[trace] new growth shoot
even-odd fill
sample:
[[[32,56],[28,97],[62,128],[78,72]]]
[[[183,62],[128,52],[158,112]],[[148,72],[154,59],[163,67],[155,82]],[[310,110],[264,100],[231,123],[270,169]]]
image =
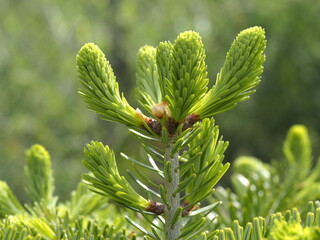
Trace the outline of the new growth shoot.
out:
[[[130,218],[126,219],[151,239],[197,239],[214,219],[209,214],[219,203],[214,203],[207,206],[201,206],[201,202],[213,193],[216,184],[228,169],[230,163],[224,163],[224,153],[228,145],[221,137],[213,117],[217,114],[235,107],[237,103],[248,99],[259,82],[265,59],[264,51],[266,46],[265,33],[261,27],[253,27],[240,32],[232,44],[221,69],[212,88],[208,89],[208,79],[205,50],[201,38],[198,33],[191,31],[181,33],[173,43],[168,41],[162,42],[156,47],[144,46],[138,51],[137,68],[137,98],[143,110],[132,107],[127,101],[124,94],[120,94],[118,85],[111,66],[98,46],[90,42],[83,46],[77,55],[77,66],[82,86],[79,93],[87,103],[89,108],[99,114],[106,120],[126,125],[133,136],[139,141],[146,152],[147,163],[141,159],[134,159],[124,154],[122,156],[133,163],[137,169],[143,168],[158,174],[163,181],[160,185],[145,177],[137,170],[137,177],[133,173],[129,174],[143,189],[147,194],[142,195],[132,187],[125,177],[120,175],[114,153],[109,147],[97,142],[92,142],[86,146],[84,164],[92,173],[83,175],[84,182],[89,185],[91,190],[107,197],[141,214],[150,224],[150,228],[144,228]]]

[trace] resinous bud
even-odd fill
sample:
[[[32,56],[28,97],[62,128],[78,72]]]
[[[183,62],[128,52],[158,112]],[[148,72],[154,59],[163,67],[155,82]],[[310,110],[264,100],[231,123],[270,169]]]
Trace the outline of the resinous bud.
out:
[[[164,102],[162,102],[153,106],[151,109],[152,111],[152,115],[157,118],[160,119],[162,119],[164,115],[169,116],[170,116],[170,112],[167,106],[167,104],[164,100]]]

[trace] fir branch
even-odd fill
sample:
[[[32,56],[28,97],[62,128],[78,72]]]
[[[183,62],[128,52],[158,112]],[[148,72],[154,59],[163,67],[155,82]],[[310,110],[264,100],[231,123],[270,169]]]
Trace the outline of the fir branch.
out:
[[[205,63],[205,53],[201,38],[198,33],[191,31],[186,31],[188,32],[181,33],[175,41],[172,50],[171,67],[168,81],[166,83],[166,92],[167,96],[166,98],[169,104],[169,108],[171,113],[171,117],[177,121],[181,121],[191,113],[190,110],[194,104],[202,98],[207,90],[208,79],[207,78],[207,67]]]
[[[162,42],[156,49],[146,45],[139,50],[137,65],[138,101],[155,119],[145,116],[138,110],[133,110],[119,94],[118,87],[111,68],[101,51],[94,44],[87,44],[80,51],[77,59],[80,76],[84,88],[81,93],[89,104],[90,108],[98,112],[110,120],[130,125],[132,135],[141,143],[149,155],[151,166],[122,154],[136,165],[159,173],[164,178],[164,184],[159,186],[160,194],[149,188],[133,175],[133,180],[149,193],[161,198],[163,203],[147,200],[138,194],[118,172],[113,152],[108,148],[97,142],[92,142],[85,150],[86,159],[82,162],[94,175],[83,175],[84,181],[90,185],[92,191],[106,196],[128,207],[141,212],[148,222],[154,224],[144,211],[148,211],[158,214],[158,219],[164,223],[164,229],[165,239],[170,240],[195,237],[203,231],[214,218],[207,216],[216,204],[196,210],[200,202],[213,193],[213,188],[230,166],[222,163],[228,143],[223,141],[219,136],[218,127],[214,126],[214,120],[205,119],[227,109],[249,96],[253,87],[258,84],[264,58],[263,52],[265,46],[264,31],[260,28],[252,28],[241,32],[232,45],[223,68],[218,75],[216,84],[207,94],[207,67],[205,63],[205,52],[199,34],[192,31],[188,31],[180,34],[173,45],[169,42]],[[152,233],[140,224],[130,220],[130,222],[152,238],[160,239],[161,233],[152,228]],[[163,166],[163,170],[155,164],[155,159]],[[147,135],[143,130],[149,131]],[[179,154],[184,150],[183,156]]]
[[[166,97],[166,82],[168,81],[170,72],[171,64],[172,44],[168,41],[164,41],[166,42],[160,42],[160,43],[156,49],[156,61],[158,69],[159,78],[159,84],[163,99],[165,95]]]
[[[190,150],[188,152],[189,158],[193,159],[194,155],[198,159],[191,165],[187,162],[181,165],[182,169],[184,164],[189,166],[186,168],[188,168],[186,176],[191,176],[189,175],[195,174],[196,177],[189,183],[186,189],[186,197],[185,202],[190,203],[196,203],[202,201],[204,197],[211,193],[212,189],[220,178],[224,175],[230,164],[221,164],[224,157],[224,153],[228,145],[228,142],[224,142],[219,136],[219,131],[218,127],[214,125],[214,119],[206,119],[202,122],[197,124],[196,127],[199,127],[201,130],[194,139],[190,142],[189,146]]]
[[[296,178],[301,180],[305,179],[308,174],[311,167],[312,161],[312,152],[310,140],[306,127],[301,125],[294,125],[289,131],[283,146],[283,151],[286,158],[286,161],[288,165],[293,172],[287,173],[295,176]]]
[[[260,82],[261,74],[264,70],[262,65],[265,61],[264,51],[266,46],[265,31],[260,27],[252,27],[240,32],[232,44],[230,49],[227,54],[225,62],[217,77],[216,82],[212,89],[208,92],[202,100],[193,105],[191,112],[201,116],[201,118],[211,117],[219,113],[223,112],[236,106],[238,102],[248,99],[251,94],[255,92],[254,87]]]
[[[108,197],[127,207],[139,209],[140,208],[146,208],[149,206],[149,202],[137,193],[131,186],[124,177],[119,174],[115,160],[114,152],[110,150],[108,146],[105,146],[101,143],[92,141],[92,142],[86,146],[88,147],[84,150],[85,158],[82,163],[92,172],[93,176],[86,174],[82,176],[85,183],[89,185],[90,189],[97,193]]]
[[[37,202],[39,203],[42,202],[45,204],[50,205],[55,204],[56,199],[53,197],[54,187],[54,181],[52,172],[51,167],[51,161],[50,156],[46,149],[40,145],[37,144],[32,146],[29,150],[26,151],[26,158],[27,158],[25,167],[26,183],[26,190],[29,198],[32,203]]]
[[[156,49],[150,46],[145,46],[139,49],[137,60],[137,71],[136,75],[138,88],[137,94],[137,98],[140,104],[150,113],[152,113],[151,108],[162,101],[162,96],[158,80],[158,73],[156,61]]]
[[[81,48],[76,58],[79,76],[82,86],[79,92],[80,94],[88,104],[88,107],[92,110],[102,115],[105,120],[117,122],[131,126],[143,126],[144,122],[141,114],[137,113],[127,102],[124,96],[120,96],[117,82],[112,69],[101,50],[97,46],[92,43],[88,43]]]

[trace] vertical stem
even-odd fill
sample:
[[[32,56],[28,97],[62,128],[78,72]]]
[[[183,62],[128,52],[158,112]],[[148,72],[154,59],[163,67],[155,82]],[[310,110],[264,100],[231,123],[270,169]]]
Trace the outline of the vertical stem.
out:
[[[164,163],[170,161],[172,165],[170,175],[171,173],[171,179],[165,178],[164,187],[166,191],[166,196],[170,205],[166,207],[164,214],[165,220],[165,228],[166,240],[177,240],[181,232],[182,225],[180,220],[172,226],[172,220],[175,212],[180,206],[180,193],[173,194],[178,187],[179,183],[179,171],[174,171],[179,165],[179,153],[175,153],[172,157],[171,152],[175,139],[173,136],[170,140],[169,146],[165,148]]]

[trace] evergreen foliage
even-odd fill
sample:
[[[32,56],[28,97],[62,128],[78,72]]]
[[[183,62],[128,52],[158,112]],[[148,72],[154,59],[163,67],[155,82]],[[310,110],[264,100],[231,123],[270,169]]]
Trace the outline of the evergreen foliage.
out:
[[[180,34],[173,45],[171,56],[167,60],[170,64],[167,70],[169,73],[166,83],[166,99],[169,103],[169,107],[172,116],[175,120],[180,121],[186,118],[191,112],[190,111],[195,102],[198,102],[204,95],[207,90],[208,79],[207,78],[207,66],[205,62],[205,52],[201,38],[198,33],[188,31]]]
[[[286,210],[283,214],[279,212],[270,216],[268,221],[262,217],[255,217],[252,222],[249,222],[243,227],[236,221],[234,221],[231,227],[220,230],[217,230],[208,235],[204,234],[202,239],[223,240],[290,240],[317,240],[320,236],[320,226],[319,222],[320,218],[320,213],[319,202],[309,202],[308,206],[309,210],[302,224],[302,222],[299,211],[295,208],[291,210]]]
[[[139,50],[137,58],[137,72],[136,76],[137,80],[137,84],[140,90],[141,91],[137,91],[137,98],[140,104],[150,113],[152,113],[152,107],[158,103],[162,101],[162,93],[159,84],[158,77],[158,73],[156,59],[156,48],[146,45]]]
[[[0,215],[2,218],[6,216],[7,215],[13,215],[19,213],[23,211],[23,207],[22,206],[14,195],[9,187],[6,182],[0,181]]]
[[[224,203],[218,211],[224,225],[229,227],[234,220],[238,220],[243,225],[255,217],[260,216],[266,217],[273,213],[293,208],[298,208],[304,213],[306,212],[305,203],[311,200],[316,200],[320,198],[320,158],[317,160],[316,165],[312,167],[312,152],[309,135],[306,128],[301,125],[293,125],[289,131],[283,145],[284,158],[280,161],[273,160],[270,164],[264,163],[259,159],[244,156],[236,159],[233,165],[234,172],[231,178],[233,192],[230,189],[218,188],[214,195]]]
[[[163,216],[162,224],[156,227],[151,223],[151,232],[141,227],[138,228],[152,238],[172,240],[182,238],[187,239],[203,231],[211,221],[207,216],[217,204],[199,209],[197,215],[192,211],[200,207],[200,203],[213,193],[213,188],[230,166],[222,163],[228,143],[223,142],[219,135],[218,127],[214,126],[214,120],[207,119],[234,106],[240,101],[247,99],[259,82],[265,57],[264,53],[266,41],[263,28],[253,27],[241,32],[231,46],[224,65],[217,78],[216,85],[207,93],[207,66],[205,62],[205,52],[201,38],[198,33],[191,31],[181,33],[173,44],[164,41],[156,48],[145,46],[139,50],[137,65],[138,100],[145,109],[154,116],[145,116],[139,109],[135,111],[118,92],[118,85],[110,65],[104,55],[96,45],[89,43],[82,47],[77,56],[78,73],[83,87],[80,92],[91,109],[102,115],[104,119],[125,124],[134,129],[134,134],[146,139],[152,138],[157,144],[144,141],[143,145],[157,155],[158,165],[150,154],[152,164],[148,165],[124,155],[137,166],[141,166],[159,174],[163,179],[163,184],[155,191],[150,189],[139,179],[133,177],[149,194],[143,197],[132,188],[124,177],[120,177],[112,152],[101,144],[92,142],[85,151],[85,166],[93,173],[94,177],[86,174],[83,178],[93,191],[105,195],[121,204],[140,212],[144,211],[156,214],[155,220]],[[129,220],[135,226],[139,225]]]
[[[40,202],[40,200],[45,201],[49,205],[53,203],[55,199],[53,197],[53,193],[54,189],[52,173],[51,168],[51,162],[49,154],[41,145],[33,145],[26,153],[27,160],[25,168],[26,182],[26,189],[29,198],[31,202]]]
[[[217,76],[216,83],[210,91],[203,99],[193,106],[193,111],[203,117],[209,117],[232,108],[239,102],[248,99],[250,94],[255,92],[254,88],[260,81],[260,76],[263,70],[262,64],[265,62],[265,55],[263,54],[266,46],[265,34],[263,29],[259,28],[250,28],[241,32],[234,41],[228,53],[224,64]]]
[[[113,121],[130,125],[137,126],[142,122],[135,118],[135,111],[127,102],[124,96],[120,96],[117,82],[112,69],[109,63],[102,52],[96,45],[89,43],[84,46],[80,51],[77,57],[77,63],[79,75],[83,88],[80,93],[88,104],[89,108],[99,113],[107,120]]]
[[[135,239],[135,233],[127,227],[127,223],[121,215],[115,206],[106,202],[105,198],[89,191],[85,184],[80,182],[76,190],[71,193],[70,200],[65,202],[57,202],[57,198],[53,198],[49,199],[48,196],[52,196],[54,190],[50,156],[47,151],[40,145],[33,145],[26,153],[27,160],[25,165],[26,183],[26,190],[29,194],[29,202],[24,207],[18,201],[5,182],[0,181],[0,239],[7,240],[38,240],[59,239],[63,240],[78,239],[113,239],[117,240],[124,239]],[[32,180],[40,181],[34,183]],[[47,184],[45,186],[40,184]]]
[[[85,159],[82,163],[93,173],[94,177],[87,174],[82,177],[85,182],[90,185],[92,190],[100,194],[105,195],[109,198],[114,200],[126,206],[135,208],[144,207],[148,206],[148,201],[139,195],[130,185],[123,176],[120,176],[117,167],[113,151],[110,150],[108,146],[103,146],[102,143],[96,142],[92,142],[85,150]]]
[[[124,212],[116,207],[103,196],[91,192],[84,183],[80,182],[76,190],[71,193],[69,202],[54,202],[49,207],[46,203],[47,195],[43,194],[33,202],[30,194],[30,202],[24,207],[18,201],[5,182],[0,182],[0,239],[9,240],[36,240],[59,239],[63,240],[74,239],[113,239],[118,240],[151,239],[142,235],[151,222],[156,229],[159,222],[152,222],[150,217],[141,212],[147,218],[144,220],[129,212]],[[316,168],[308,171],[307,182],[312,184],[302,183],[303,187],[297,190],[285,200],[296,199],[292,201],[283,201],[280,208],[274,213],[264,216],[260,214],[266,206],[262,200],[257,201],[258,194],[253,192],[243,199],[247,202],[236,201],[228,202],[224,197],[220,198],[222,204],[217,208],[218,202],[199,209],[194,209],[187,215],[183,217],[190,227],[184,230],[186,234],[190,233],[191,239],[234,240],[280,240],[284,239],[311,240],[319,240],[320,226],[320,202],[316,201],[305,204],[309,199],[314,200],[319,199],[313,186],[318,184],[316,176],[320,173]],[[279,162],[275,162],[271,165],[264,164],[252,157],[242,157],[235,162],[233,180],[236,175],[244,174],[242,182],[247,182],[254,189],[261,192],[261,183],[265,182],[265,192],[270,191],[269,178],[274,172],[273,168],[277,167]],[[33,172],[35,178],[45,175],[52,180],[48,187],[53,189],[53,182],[50,157],[46,150],[41,145],[34,145],[26,153],[27,159],[25,169],[30,168],[28,172]],[[302,152],[311,152],[309,137],[304,126],[297,125],[290,128],[284,146],[284,150],[288,147],[296,152],[296,156],[301,156]],[[198,231],[197,227],[203,223],[204,219],[198,216],[205,211],[209,214],[206,216],[212,220],[206,227],[207,231]],[[123,215],[127,215],[127,221],[140,221],[136,226],[141,228],[142,234],[136,233],[128,224]],[[31,152],[35,162],[42,162],[45,156],[45,163],[39,166],[28,165]],[[271,194],[265,194],[263,200],[269,201],[279,202],[278,197]],[[236,191],[228,199],[240,199],[243,195]],[[237,212],[232,220],[226,221],[225,216],[232,212]],[[275,190],[279,188],[279,195],[285,188],[281,184],[271,186]],[[31,187],[36,189],[36,185],[29,186],[26,181],[26,190]],[[191,222],[190,215],[199,217]],[[223,189],[219,188],[217,192],[221,193]],[[247,216],[248,221],[244,220],[243,216]],[[224,206],[230,206],[230,211]],[[249,178],[250,174],[255,178]],[[237,208],[241,203],[242,207]],[[289,210],[291,206],[296,206]]]
[[[146,116],[138,109],[133,109],[120,92],[111,66],[98,46],[90,43],[82,47],[77,56],[77,66],[82,87],[79,92],[92,110],[100,114],[105,120],[125,124],[131,134],[146,150],[148,163],[121,153],[122,157],[133,163],[136,173],[128,172],[134,184],[142,188],[137,189],[123,176],[119,173],[114,152],[102,143],[93,141],[85,147],[83,164],[90,172],[82,176],[83,181],[70,196],[70,201],[60,203],[54,195],[54,182],[49,154],[41,145],[34,145],[26,153],[26,186],[29,202],[22,207],[5,182],[0,182],[0,239],[53,239],[146,239],[245,240],[318,239],[320,235],[320,205],[314,192],[319,192],[319,161],[313,169],[310,141],[306,128],[301,125],[292,126],[283,145],[284,161],[266,164],[252,157],[242,157],[235,162],[235,172],[232,177],[233,191],[219,187],[212,198],[217,183],[231,165],[223,162],[228,143],[221,137],[213,116],[236,106],[238,102],[248,99],[259,82],[265,59],[264,53],[266,42],[263,28],[253,27],[240,32],[232,44],[222,68],[212,89],[207,92],[207,77],[204,48],[198,33],[190,31],[181,33],[173,44],[164,41],[157,47],[144,46],[138,53],[137,72],[137,97],[141,105],[151,116]],[[140,167],[160,176],[161,183],[149,179],[140,172]],[[120,211],[107,198],[129,209]],[[300,212],[306,217],[301,221]],[[212,201],[207,206],[205,199]],[[302,205],[309,201],[307,208]],[[138,232],[132,231],[134,227]]]
[[[146,43],[156,46],[158,42],[168,39],[173,40],[184,29],[193,29],[201,34],[206,50],[206,60],[208,64],[209,90],[215,81],[215,74],[219,72],[226,53],[235,34],[242,29],[259,23],[266,28],[268,37],[268,60],[264,70],[262,85],[258,87],[253,101],[241,105],[234,110],[217,115],[216,122],[222,124],[224,138],[232,142],[228,149],[228,154],[232,160],[242,152],[247,152],[264,159],[271,159],[271,149],[275,149],[289,127],[297,122],[307,124],[310,132],[320,132],[320,104],[319,69],[320,56],[319,52],[320,42],[319,20],[320,2],[282,0],[278,1],[214,1],[198,0],[196,6],[192,0],[186,0],[182,8],[180,1],[173,2],[168,0],[158,1],[156,8],[153,2],[147,0],[135,1],[107,1],[61,0],[45,1],[36,0],[32,1],[4,1],[1,6],[0,37],[1,90],[0,103],[1,115],[0,162],[2,166],[0,174],[9,183],[12,190],[16,192],[23,192],[24,181],[22,174],[16,175],[16,167],[21,165],[24,150],[35,142],[41,143],[49,149],[54,149],[56,176],[56,193],[63,199],[67,199],[69,193],[75,186],[82,171],[78,164],[83,155],[78,146],[83,146],[92,139],[98,139],[106,144],[110,144],[117,155],[121,150],[130,155],[135,155],[135,148],[126,148],[130,144],[135,144],[124,128],[100,121],[97,116],[86,110],[74,90],[78,88],[78,83],[75,79],[74,62],[75,54],[85,42],[94,41],[107,55],[127,100],[134,105],[133,80],[137,49]],[[311,134],[315,143],[320,139],[317,134]],[[25,201],[27,196],[18,194],[20,200]],[[314,149],[314,153],[319,154],[320,149]]]

